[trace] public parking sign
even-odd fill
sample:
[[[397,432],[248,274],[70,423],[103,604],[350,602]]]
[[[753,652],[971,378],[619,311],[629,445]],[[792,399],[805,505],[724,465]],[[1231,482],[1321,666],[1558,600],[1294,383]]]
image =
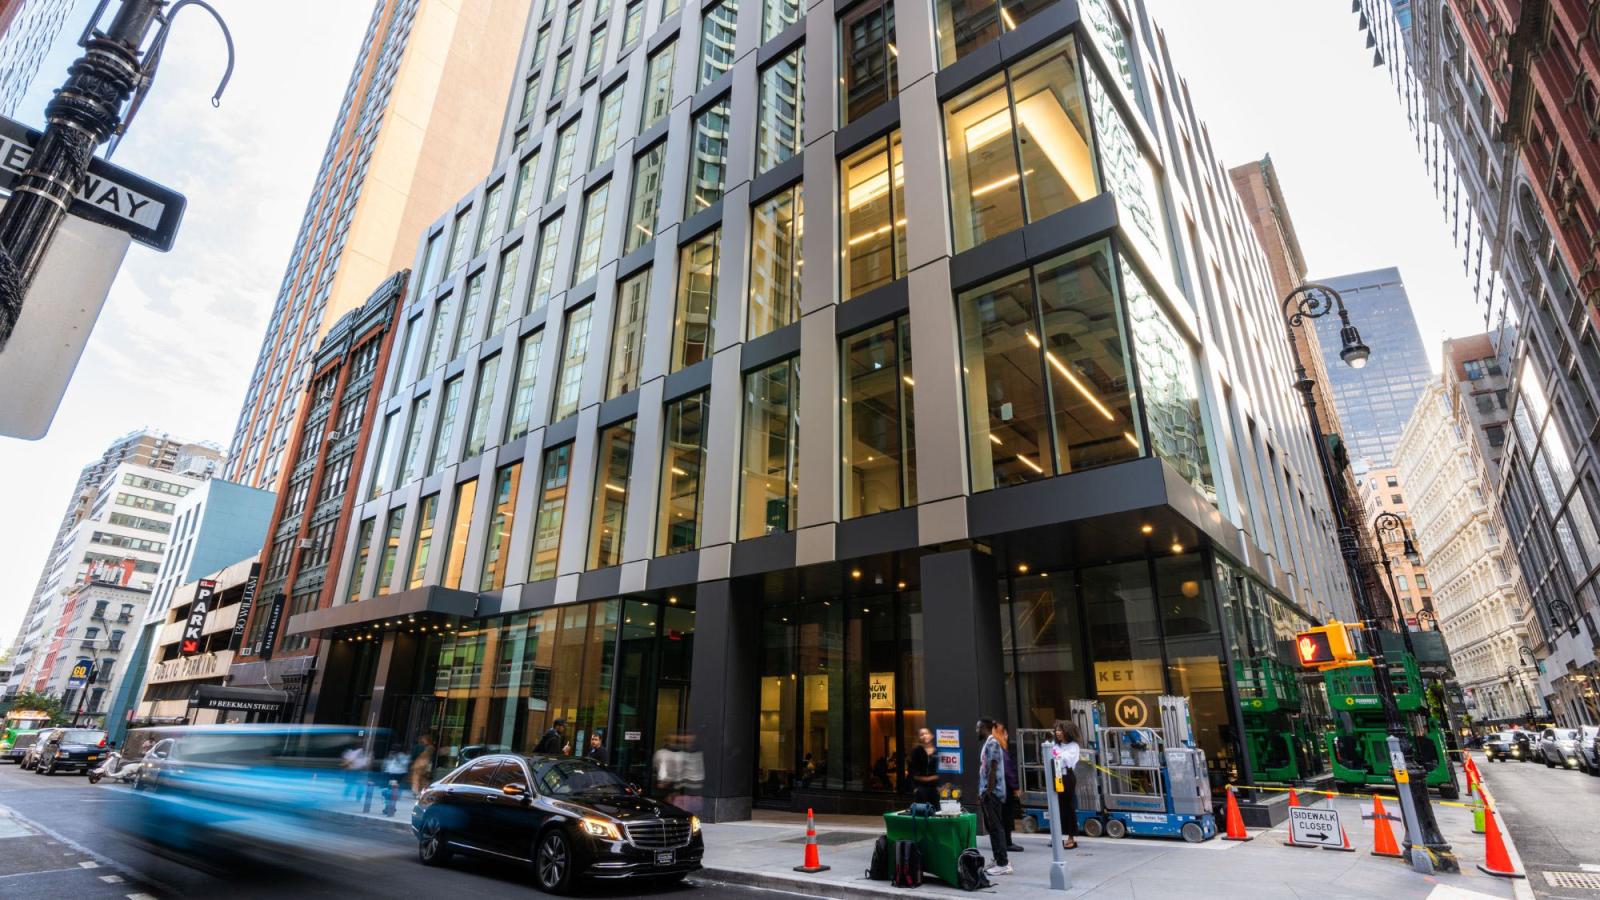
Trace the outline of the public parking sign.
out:
[[[1312,845],[1332,847],[1343,847],[1342,830],[1337,810],[1330,808],[1289,807],[1290,841],[1297,845]]]

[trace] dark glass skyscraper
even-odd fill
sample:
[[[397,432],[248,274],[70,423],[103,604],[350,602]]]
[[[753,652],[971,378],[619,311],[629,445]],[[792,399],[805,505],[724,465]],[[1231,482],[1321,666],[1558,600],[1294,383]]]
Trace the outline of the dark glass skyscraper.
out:
[[[1330,386],[1344,430],[1343,437],[1352,459],[1368,458],[1374,466],[1390,466],[1393,449],[1416,402],[1432,374],[1399,270],[1393,267],[1318,280],[1339,291],[1372,354],[1366,367],[1354,370],[1340,362],[1339,319],[1331,315],[1315,320]]]

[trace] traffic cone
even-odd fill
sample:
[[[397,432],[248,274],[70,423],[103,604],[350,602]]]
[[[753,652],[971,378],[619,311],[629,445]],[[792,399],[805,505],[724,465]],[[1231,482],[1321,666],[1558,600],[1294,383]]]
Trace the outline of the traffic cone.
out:
[[[1283,841],[1284,846],[1289,846],[1305,848],[1309,847],[1313,848],[1318,845],[1304,843],[1295,841],[1293,829],[1291,828],[1287,839]],[[1301,806],[1297,793],[1292,787],[1289,791],[1288,807],[1293,808],[1297,808]]]
[[[806,873],[814,873],[829,870],[830,866],[821,865],[819,850],[816,840],[813,809],[807,808],[807,839],[804,854],[804,862],[802,866],[794,867],[795,871]]]
[[[1230,785],[1227,790],[1225,831],[1224,840],[1239,841],[1248,841],[1253,839],[1246,832],[1236,798],[1236,788]]]
[[[1374,795],[1373,814],[1373,848],[1370,855],[1397,858],[1402,858],[1403,856],[1392,829],[1390,817],[1384,807],[1380,796]]]
[[[1295,808],[1300,806],[1299,798],[1295,789],[1291,788],[1289,791],[1288,807]]]
[[[1472,806],[1473,820],[1473,834],[1484,834],[1486,830],[1485,815],[1484,813],[1485,807],[1481,800]]]
[[[1486,837],[1486,858],[1484,863],[1478,864],[1477,868],[1486,873],[1502,877],[1519,879],[1526,878],[1525,874],[1517,872],[1513,867],[1496,819],[1492,806],[1485,806]]]

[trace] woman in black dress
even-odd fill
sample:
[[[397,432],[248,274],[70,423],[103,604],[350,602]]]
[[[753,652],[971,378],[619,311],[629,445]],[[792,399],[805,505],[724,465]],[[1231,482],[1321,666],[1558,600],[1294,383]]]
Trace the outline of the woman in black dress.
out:
[[[911,750],[907,772],[913,787],[913,802],[934,804],[938,803],[938,787],[937,755],[932,731],[925,727],[918,730],[918,745]]]

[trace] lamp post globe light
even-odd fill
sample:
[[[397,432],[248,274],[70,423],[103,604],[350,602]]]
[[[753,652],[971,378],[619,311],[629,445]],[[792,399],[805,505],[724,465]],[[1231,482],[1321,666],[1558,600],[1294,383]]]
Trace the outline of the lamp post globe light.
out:
[[[1296,345],[1296,330],[1309,321],[1337,311],[1340,321],[1341,359],[1353,369],[1363,368],[1372,354],[1350,318],[1341,294],[1336,289],[1318,282],[1303,282],[1287,294],[1282,305],[1287,334],[1296,363],[1294,387],[1300,391],[1329,496],[1336,529],[1358,616],[1368,634],[1377,632],[1378,618],[1365,591],[1360,573],[1360,553],[1353,529],[1345,516],[1343,482],[1336,476],[1316,413],[1313,382],[1300,358]],[[1426,771],[1418,762],[1410,731],[1396,704],[1393,681],[1380,639],[1373,639],[1369,651],[1376,687],[1390,736],[1397,741],[1407,772],[1407,787],[1417,815],[1416,833],[1434,870],[1459,872],[1459,863],[1437,824],[1427,792]],[[1413,835],[1407,830],[1407,851]]]

